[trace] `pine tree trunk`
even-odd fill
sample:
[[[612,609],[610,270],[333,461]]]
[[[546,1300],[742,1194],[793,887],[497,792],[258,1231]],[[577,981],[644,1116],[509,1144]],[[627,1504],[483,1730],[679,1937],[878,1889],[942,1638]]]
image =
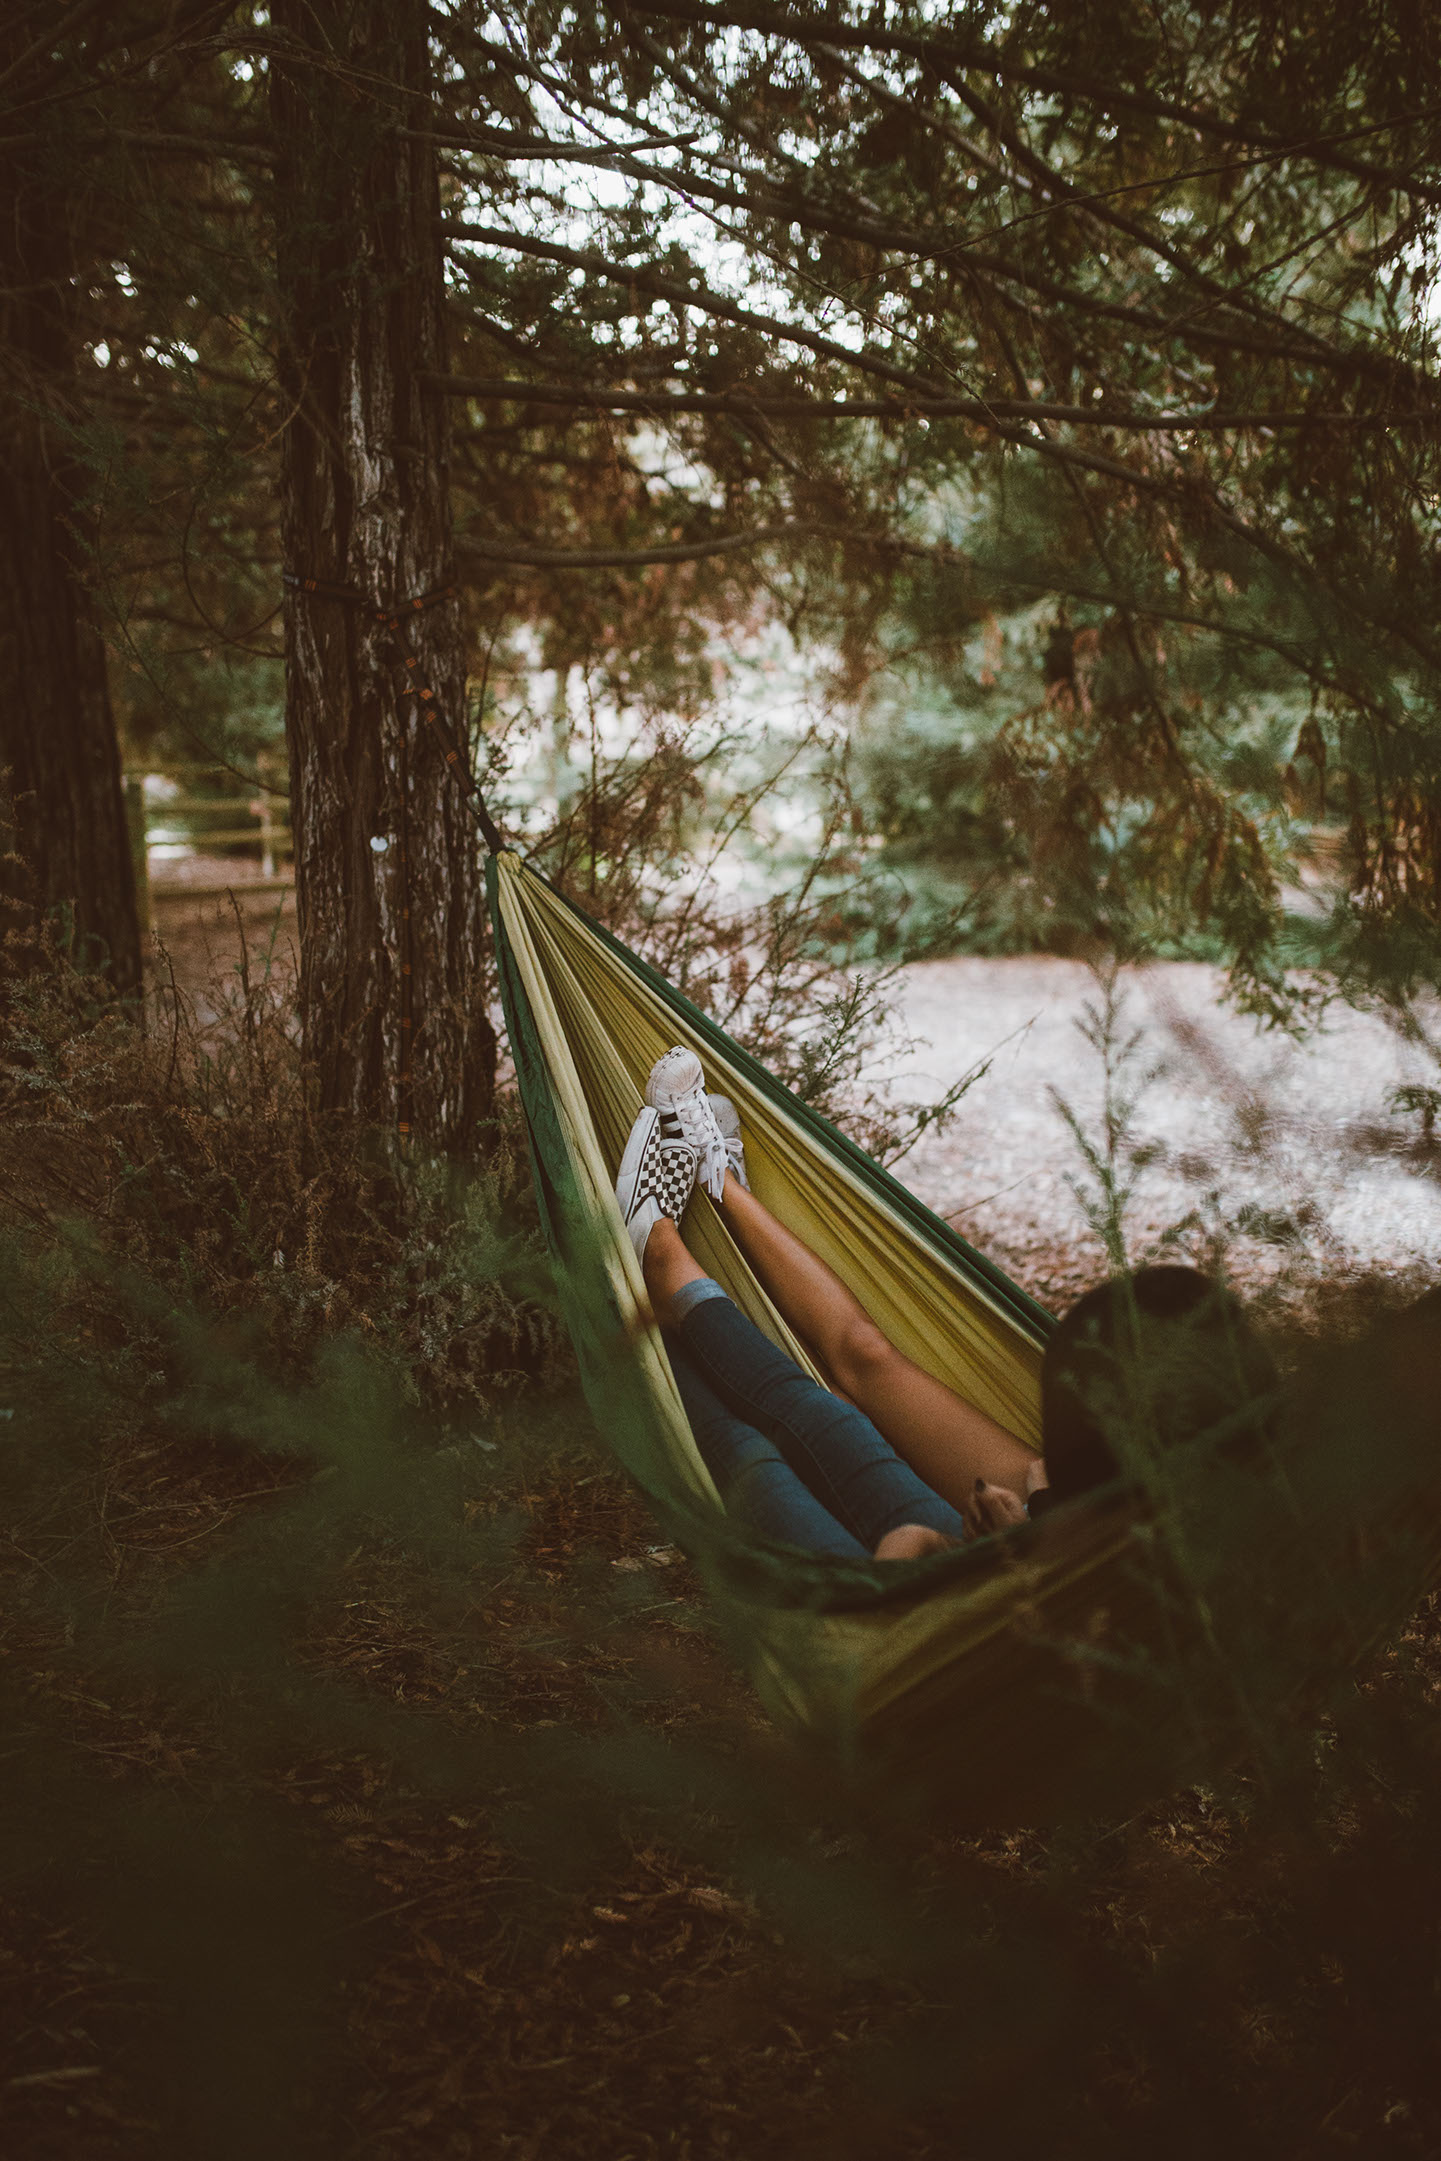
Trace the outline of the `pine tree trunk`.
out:
[[[283,449],[283,536],[291,573],[356,590],[386,609],[443,586],[452,573],[446,403],[418,389],[416,371],[444,367],[444,280],[436,152],[424,135],[429,116],[426,0],[278,0],[271,19],[282,54],[273,65],[282,382],[289,414]],[[287,699],[304,1039],[324,1104],[374,1122],[395,1121],[452,1150],[466,1147],[491,1109],[496,1045],[484,1008],[483,866],[475,829],[418,700],[405,694],[393,633],[367,609],[292,589],[286,602]],[[457,742],[464,740],[465,659],[454,601],[405,618],[404,645]]]
[[[67,437],[78,418],[75,250],[65,221],[70,193],[47,180],[42,162],[22,149],[0,157],[0,547],[0,899],[0,927],[29,931],[50,922],[81,966],[104,971],[117,992],[135,994],[141,979],[140,939],[120,762],[105,651],[85,583],[83,479]]]

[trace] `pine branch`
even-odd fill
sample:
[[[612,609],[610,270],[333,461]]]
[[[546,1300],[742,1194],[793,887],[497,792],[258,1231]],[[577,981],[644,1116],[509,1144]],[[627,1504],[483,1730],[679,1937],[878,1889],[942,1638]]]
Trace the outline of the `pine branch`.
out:
[[[1408,170],[1338,156],[1339,146],[1441,118],[1441,106],[1426,106],[1388,120],[1299,138],[1291,142],[1253,124],[1230,120],[1205,110],[1135,92],[1092,77],[1082,77],[1043,67],[1017,65],[980,37],[966,44],[875,24],[860,26],[737,5],[707,5],[705,0],[645,0],[640,12],[668,20],[752,30],[806,46],[829,46],[842,50],[896,53],[946,72],[955,67],[1026,86],[1046,94],[1074,94],[1105,110],[1174,121],[1200,134],[1251,145],[1278,156],[1299,156],[1409,194],[1432,205],[1441,204],[1441,184],[1418,179]]]
[[[442,228],[448,242],[463,241],[497,248],[576,269],[682,308],[693,308],[734,325],[799,345],[822,357],[927,395],[941,394],[935,384],[876,355],[856,352],[797,323],[788,323],[720,298],[699,285],[683,285],[644,265],[626,265],[600,255],[502,228],[447,221]],[[467,266],[467,258],[452,246],[447,251],[463,271]]]
[[[1149,414],[1100,406],[1067,405],[1032,399],[918,397],[904,401],[859,398],[823,399],[778,396],[770,393],[655,392],[426,372],[416,377],[426,388],[443,395],[656,415],[689,413],[788,419],[879,419],[902,422],[931,417],[970,418],[988,426],[1001,419],[1161,433],[1207,433],[1289,429],[1315,426],[1389,429],[1409,425],[1434,426],[1438,408],[1398,415],[1339,411],[1203,409],[1191,412]]]
[[[991,281],[999,279],[1039,299],[1103,320],[1211,351],[1232,352],[1326,368],[1337,374],[1369,374],[1406,387],[1415,397],[1425,397],[1434,388],[1431,376],[1389,355],[1340,345],[1273,309],[1265,316],[1248,307],[1241,324],[1198,321],[1181,314],[1168,317],[1133,303],[1111,301],[1058,283],[1024,263],[965,240],[940,241],[924,232],[839,213],[806,200],[731,188],[696,173],[679,174],[621,159],[618,163],[634,177],[679,191],[683,186],[713,202],[827,235],[937,262],[959,258],[968,275],[979,278],[995,296],[1012,305],[1028,307],[1027,301],[1010,302]],[[1221,286],[1213,296],[1216,307],[1241,309],[1242,303]],[[466,147],[460,137],[446,137],[452,147]],[[635,283],[635,273],[626,270],[626,282]],[[704,296],[686,303],[704,306]]]
[[[458,554],[489,563],[539,568],[570,569],[629,567],[687,563],[732,554],[774,541],[788,541],[815,536],[822,530],[793,522],[753,528],[747,531],[694,542],[670,543],[648,548],[603,548],[557,549],[537,548],[521,542],[487,543],[467,534],[458,537]]]

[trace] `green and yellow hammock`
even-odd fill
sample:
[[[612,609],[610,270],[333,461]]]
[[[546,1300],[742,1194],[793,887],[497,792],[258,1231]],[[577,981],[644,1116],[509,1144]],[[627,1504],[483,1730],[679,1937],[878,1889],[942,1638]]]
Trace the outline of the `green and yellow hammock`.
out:
[[[1063,1512],[1045,1527],[908,1566],[849,1563],[770,1546],[729,1523],[693,1440],[613,1192],[614,1173],[654,1059],[676,1042],[700,1053],[711,1085],[732,1096],[744,1121],[749,1176],[758,1196],[837,1272],[900,1350],[1036,1446],[1039,1366],[1051,1317],[885,1171],[794,1096],[652,969],[508,851],[489,858],[488,879],[503,1006],[528,1127],[536,1186],[586,1392],[598,1424],[673,1536],[698,1562],[770,1716],[834,1770],[981,1827],[1094,1811],[1197,1774],[1211,1757],[1221,1697],[1234,1737],[1236,1630],[1178,1576],[1173,1542],[1158,1538],[1155,1511],[1132,1502]],[[699,1193],[687,1221],[687,1242],[743,1310],[807,1369],[815,1370],[727,1233],[720,1213]],[[1332,1629],[1308,1630],[1302,1664],[1349,1659],[1417,1595],[1435,1539],[1398,1579],[1346,1613],[1344,1645]],[[1271,1584],[1288,1584],[1319,1560],[1305,1510],[1267,1534]],[[1234,1503],[1238,1540],[1255,1520],[1251,1500],[1209,1477],[1212,1514]],[[1295,1658],[1269,1661],[1269,1702],[1302,1684]],[[1259,1618],[1269,1601],[1249,1586],[1247,1610]]]

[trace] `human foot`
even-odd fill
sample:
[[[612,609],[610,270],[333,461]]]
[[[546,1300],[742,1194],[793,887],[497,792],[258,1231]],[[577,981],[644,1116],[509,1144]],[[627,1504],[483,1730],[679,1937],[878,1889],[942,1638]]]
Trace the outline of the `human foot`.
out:
[[[616,1181],[616,1195],[638,1258],[643,1261],[647,1239],[658,1222],[665,1218],[678,1224],[690,1199],[696,1180],[696,1154],[684,1139],[665,1137],[661,1112],[649,1106],[639,1114],[624,1151]]]
[[[986,1537],[1026,1522],[1026,1506],[1020,1495],[1010,1487],[990,1482],[978,1477],[971,1493],[962,1504],[962,1513],[965,1520],[968,1540]]]
[[[956,1540],[932,1528],[917,1524],[908,1524],[897,1527],[884,1535],[875,1548],[873,1557],[880,1560],[912,1560],[955,1547]]]
[[[697,1054],[678,1045],[663,1055],[653,1066],[646,1087],[646,1102],[660,1114],[664,1139],[685,1142],[694,1154],[698,1180],[717,1203],[722,1197],[726,1171],[731,1163],[727,1138],[718,1122],[712,1099],[706,1093],[703,1067]],[[739,1121],[735,1118],[735,1144],[739,1148]]]

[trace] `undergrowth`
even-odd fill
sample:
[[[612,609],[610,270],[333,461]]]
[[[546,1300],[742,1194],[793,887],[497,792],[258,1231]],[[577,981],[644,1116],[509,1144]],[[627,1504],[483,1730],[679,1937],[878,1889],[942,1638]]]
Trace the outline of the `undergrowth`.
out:
[[[21,2161],[257,2160],[745,2161],[1196,2156],[1427,2155],[1441,2143],[1434,2045],[1441,1841],[1435,1714],[1441,1647],[1434,1602],[1283,1751],[1119,1821],[977,1839],[860,1807],[782,1752],[728,1672],[690,1570],[593,1447],[555,1331],[510,1127],[467,1181],[313,1114],[281,998],[253,979],[213,1031],[171,995],[142,1036],[62,973],[5,988],[0,1364],[5,1782],[0,1800],[0,2125]],[[975,1732],[976,1748],[1005,1746],[1008,1717],[1045,1718],[1034,1704]]]
[[[262,1344],[275,1370],[297,1376],[325,1341],[352,1332],[386,1362],[404,1394],[436,1414],[464,1417],[520,1383],[557,1372],[565,1357],[551,1312],[514,1099],[491,1126],[482,1160],[465,1166],[399,1154],[393,1138],[316,1108],[282,979],[251,961],[242,934],[238,969],[211,987],[204,1020],[170,971],[161,978],[144,1017],[95,999],[91,981],[53,954],[48,966],[13,972],[0,1003],[0,1117],[7,1139],[0,1171],[0,1220],[28,1228],[55,1251],[86,1249],[101,1266],[73,1271],[67,1296],[103,1324],[110,1284],[130,1279],[224,1317],[228,1332]]]

